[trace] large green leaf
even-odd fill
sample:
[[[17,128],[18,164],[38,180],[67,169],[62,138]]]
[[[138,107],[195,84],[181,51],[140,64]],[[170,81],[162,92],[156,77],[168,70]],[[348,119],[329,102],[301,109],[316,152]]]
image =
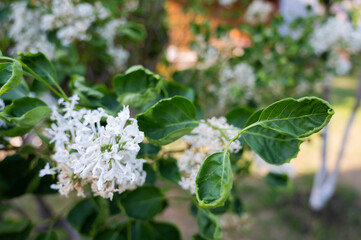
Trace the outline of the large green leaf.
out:
[[[148,70],[141,66],[134,66],[127,70],[125,74],[120,75],[116,75],[113,80],[113,84],[118,98],[117,100],[121,103],[125,105],[129,105],[135,107],[139,107],[145,105],[150,102],[154,101],[157,97],[159,93],[161,85],[160,77]]]
[[[106,219],[109,215],[109,209],[108,202],[104,199],[97,197],[98,198],[86,199],[75,205],[68,214],[67,219],[72,226],[76,229],[82,234],[88,236],[93,236],[99,231],[100,231]]]
[[[1,85],[0,91],[0,95],[1,95],[8,92],[18,86],[22,80],[23,70],[20,62],[15,60],[16,61],[14,61],[10,63],[0,63],[0,87]]]
[[[330,120],[334,112],[330,104],[323,100],[316,97],[305,97],[297,100],[290,98],[282,100],[272,104],[261,111],[254,114],[259,118],[251,118],[246,124],[246,126],[253,125],[260,125],[263,127],[272,129],[279,132],[301,138],[306,137],[321,130]]]
[[[196,196],[200,206],[206,208],[213,208],[218,207],[223,205],[229,196],[230,192],[232,188],[232,172],[230,160],[228,152],[219,152],[211,155],[206,158],[201,167],[197,175],[196,180]]]
[[[20,59],[23,63],[24,63],[34,72],[48,83],[51,85],[56,84],[57,84],[57,74],[54,66],[44,54],[40,52],[36,53],[31,53],[29,52],[25,54],[23,53],[19,53]]]
[[[219,221],[219,218],[207,210],[206,209],[198,208],[197,217],[198,226],[199,228],[200,236],[208,240],[214,240],[221,239],[222,237],[222,232]]]
[[[288,162],[298,154],[300,144],[305,140],[301,139],[310,135],[322,129],[330,120],[334,112],[331,106],[323,100],[315,97],[307,97],[296,100],[291,98],[282,100],[270,105],[270,106],[253,113],[246,123],[245,131],[241,135],[242,142],[250,147],[262,158],[269,163],[278,165]]]
[[[157,214],[163,211],[164,207],[166,206],[166,202],[165,197],[161,191],[157,188],[153,186],[142,186],[132,191],[126,192],[121,195],[120,203],[123,208],[125,213],[130,217],[135,219],[144,220],[148,220],[153,218]]]
[[[156,144],[160,144],[162,145],[170,143],[191,132],[192,129],[198,125],[196,114],[196,109],[193,103],[184,97],[177,96],[170,98],[161,100],[156,104],[145,112],[137,115],[138,124],[141,131],[143,131],[148,140]]]

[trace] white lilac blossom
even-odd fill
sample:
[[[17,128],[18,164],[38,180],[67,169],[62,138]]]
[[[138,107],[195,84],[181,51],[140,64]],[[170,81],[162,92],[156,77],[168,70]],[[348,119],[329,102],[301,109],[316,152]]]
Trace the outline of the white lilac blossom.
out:
[[[245,21],[251,24],[265,23],[269,18],[274,8],[273,4],[269,2],[261,0],[255,0],[249,5],[244,16]]]
[[[256,171],[260,173],[267,173],[269,172],[277,174],[285,174],[290,178],[294,178],[296,174],[294,169],[290,163],[285,163],[281,165],[277,166],[277,165],[270,164],[265,161],[257,154],[253,152],[252,151],[256,165]]]
[[[320,55],[325,52],[335,48],[339,49],[344,45],[349,35],[352,30],[352,26],[349,22],[340,20],[331,16],[323,25],[316,27],[314,32],[311,37],[310,42],[316,54]]]
[[[314,50],[318,55],[328,52],[327,67],[335,71],[336,75],[344,75],[348,73],[352,68],[352,64],[350,60],[350,54],[358,54],[361,50],[361,27],[354,28],[350,22],[344,19],[340,19],[335,17],[330,17],[325,23],[316,27],[314,32],[310,40],[310,43]]]
[[[198,67],[202,69],[207,68],[208,68],[214,65],[218,59],[220,55],[219,51],[214,47],[210,45],[206,42],[205,37],[202,35],[197,35],[194,42],[193,43],[192,48],[196,53],[198,57],[198,61],[199,61]]]
[[[126,51],[123,47],[118,44],[115,44],[115,40],[117,36],[117,30],[126,23],[126,19],[114,19],[110,21],[103,27],[103,28],[98,31],[107,42],[107,54],[113,57],[113,69],[116,71],[120,71],[125,69],[126,68],[126,64],[130,55],[128,51]]]
[[[91,4],[87,3],[80,3],[75,5],[71,0],[52,0],[50,11],[52,13],[47,14],[42,17],[42,26],[44,30],[48,31],[56,29],[57,30],[57,36],[61,41],[63,45],[68,45],[74,41],[77,40],[83,41],[90,40],[90,36],[87,31],[96,19],[96,10]]]
[[[350,60],[347,57],[340,54],[334,54],[332,52],[328,59],[326,64],[330,69],[334,69],[335,73],[338,75],[344,75],[351,71],[352,65],[352,64]]]
[[[41,28],[40,24],[36,24],[41,21],[41,14],[40,10],[34,9],[27,9],[27,2],[21,1],[23,2],[16,2],[11,5],[12,14],[10,15],[10,19],[11,23],[9,29],[7,33],[10,38],[15,42],[15,44],[10,51],[10,55],[15,55],[19,52],[32,52],[34,53],[40,51],[44,53],[50,59],[54,58],[55,54],[55,48],[53,44],[48,41],[46,33]]]
[[[236,0],[218,0],[218,1],[220,5],[228,7],[229,6],[238,1]]]
[[[192,130],[191,134],[187,135],[182,138],[189,147],[179,159],[177,163],[182,175],[181,180],[179,183],[182,188],[188,190],[193,194],[195,194],[195,180],[200,167],[205,159],[210,155],[217,152],[223,151],[229,139],[236,137],[238,133],[238,130],[233,130],[233,126],[228,124],[225,117],[213,118],[205,120]],[[242,148],[239,141],[237,140],[230,144],[229,152],[236,153]],[[223,131],[227,138],[222,135],[220,131],[213,128],[207,124],[208,123],[220,129],[228,129]]]
[[[58,172],[58,182],[51,187],[58,190],[63,195],[68,195],[70,191],[77,190],[79,196],[84,196],[84,186],[90,184],[94,195],[99,195],[103,197],[112,199],[114,193],[121,193],[128,189],[133,189],[143,184],[147,173],[143,169],[143,164],[145,160],[135,158],[140,149],[139,144],[144,138],[143,132],[139,131],[136,119],[130,117],[128,107],[125,106],[121,112],[115,117],[108,115],[101,107],[95,110],[77,109],[76,105],[79,99],[77,96],[72,96],[69,103],[61,99],[59,101],[60,109],[54,108],[51,118],[54,122],[48,131],[52,138],[51,142],[55,143],[55,153],[52,157],[56,164],[56,168],[50,168],[48,164],[40,173],[41,176]]]
[[[219,101],[218,102],[219,106],[222,107],[226,106],[228,104],[232,104],[238,101],[241,94],[244,94],[246,98],[251,97],[255,86],[256,80],[256,76],[252,67],[246,63],[242,62],[232,67],[226,64],[222,69],[220,73],[220,88],[215,91],[218,96]]]

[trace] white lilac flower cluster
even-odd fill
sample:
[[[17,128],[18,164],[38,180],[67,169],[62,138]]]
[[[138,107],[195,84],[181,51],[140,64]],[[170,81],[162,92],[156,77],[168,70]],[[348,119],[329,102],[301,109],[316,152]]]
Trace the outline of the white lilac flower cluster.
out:
[[[214,47],[207,43],[204,36],[202,35],[197,35],[194,42],[193,43],[192,48],[196,53],[198,57],[198,61],[199,61],[198,67],[202,69],[207,68],[208,68],[214,65],[220,56],[220,54],[218,50]]]
[[[55,47],[52,43],[48,41],[46,33],[40,28],[40,24],[42,17],[42,13],[39,9],[34,9],[30,10],[27,6],[27,3],[23,1],[19,2],[14,2],[11,6],[12,13],[10,16],[10,21],[12,22],[7,33],[7,34],[15,43],[14,47],[10,50],[10,54],[15,55],[19,52],[36,52],[40,51],[44,53],[50,59],[54,58],[55,54]]]
[[[50,59],[55,59],[55,43],[48,40],[47,36],[49,32],[56,31],[56,35],[63,46],[68,46],[72,43],[79,41],[89,41],[92,36],[91,28],[97,29],[96,31],[107,43],[107,54],[113,58],[113,66],[117,71],[126,69],[126,64],[130,54],[119,44],[115,45],[115,40],[117,36],[117,29],[126,23],[126,19],[110,19],[111,13],[108,9],[103,6],[102,3],[97,1],[93,3],[68,0],[53,0],[42,4],[40,2],[34,7],[30,8],[25,1],[16,2],[11,5],[12,13],[10,17],[11,23],[7,35],[14,40],[15,44],[10,54],[15,55],[19,52],[36,52],[41,51]],[[104,26],[95,25],[95,21],[105,21]]]
[[[48,130],[52,137],[52,141],[55,145],[55,153],[53,156],[57,166],[51,169],[48,163],[40,173],[40,176],[58,173],[58,179],[57,184],[50,186],[55,189],[59,189],[60,194],[64,195],[68,195],[70,191],[77,190],[79,196],[84,196],[84,187],[90,184],[93,194],[112,199],[114,193],[121,193],[128,189],[133,189],[143,184],[147,173],[143,169],[143,164],[145,160],[135,158],[140,149],[139,144],[144,138],[144,133],[138,130],[137,121],[129,116],[129,111],[128,107],[124,107],[122,111],[115,117],[109,115],[101,108],[94,110],[89,110],[82,108],[78,110],[76,106],[79,99],[75,94],[68,103],[62,99],[59,100],[60,109],[54,108],[51,118],[54,122]]]
[[[330,17],[325,23],[320,25],[316,27],[314,32],[310,40],[310,43],[314,50],[316,54],[320,55],[326,52],[330,53],[327,60],[327,66],[331,68],[331,69],[335,69],[335,73],[338,75],[342,75],[346,74],[351,70],[352,66],[350,59],[350,54],[358,54],[361,50],[361,27],[354,28],[352,24],[349,21],[340,19],[335,17]]]
[[[265,23],[269,18],[274,9],[274,8],[273,4],[267,1],[260,0],[256,0],[251,2],[251,3],[248,7],[244,16],[244,20],[249,23],[252,24]]]
[[[242,62],[232,67],[226,64],[221,70],[220,75],[220,88],[215,91],[218,96],[219,101],[218,102],[219,106],[222,107],[226,106],[228,104],[232,104],[238,101],[241,94],[243,94],[247,98],[251,97],[255,86],[256,80],[256,76],[252,67],[246,63]]]
[[[88,30],[97,18],[102,19],[106,18],[111,14],[108,10],[103,7],[101,3],[97,2],[94,6],[88,3],[81,3],[75,4],[70,0],[52,0],[51,5],[50,3],[49,13],[42,16],[41,23],[41,28],[46,31],[57,30],[57,36],[65,46],[77,40],[82,41],[88,41],[91,37]]]
[[[233,126],[228,124],[225,117],[216,118],[215,117],[205,120],[192,130],[191,134],[187,135],[182,138],[189,147],[179,159],[178,162],[178,166],[181,172],[182,177],[179,183],[182,188],[189,191],[194,195],[196,189],[195,182],[197,174],[204,160],[210,155],[217,152],[223,151],[228,141],[221,133],[220,131],[213,128],[206,123],[208,123],[220,129],[228,129],[223,131],[227,138],[231,139],[237,136],[239,130],[232,130]],[[239,141],[235,140],[229,147],[229,152],[236,153],[242,148]]]
[[[115,44],[115,41],[117,30],[126,23],[126,19],[114,19],[110,21],[104,26],[104,27],[99,30],[99,32],[107,42],[107,54],[113,57],[113,68],[118,71],[120,70],[124,70],[126,68],[126,64],[130,55],[128,51],[125,50],[122,46],[118,45]]]

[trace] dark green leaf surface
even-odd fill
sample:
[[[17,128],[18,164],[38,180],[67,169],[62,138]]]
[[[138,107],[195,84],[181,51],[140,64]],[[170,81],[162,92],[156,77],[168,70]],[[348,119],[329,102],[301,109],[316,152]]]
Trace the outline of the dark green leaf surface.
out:
[[[1,95],[8,92],[18,86],[22,80],[22,78],[23,72],[21,64],[19,61],[14,61],[10,63],[0,63],[0,95]]]
[[[174,96],[176,97],[161,100],[156,104],[145,112],[137,115],[139,129],[144,132],[149,141],[162,145],[170,143],[191,132],[192,129],[198,125],[196,118],[196,110],[194,104],[186,98],[178,96]]]
[[[139,107],[144,105],[155,100],[159,94],[160,84],[160,76],[155,74],[141,66],[134,66],[127,70],[125,74],[120,75],[116,75],[113,80],[113,84],[117,95],[118,95],[118,100],[121,104],[128,105],[135,107]]]
[[[239,128],[244,128],[249,117],[255,112],[253,109],[242,107],[238,107],[233,109],[229,112],[226,115],[227,122],[232,125]]]
[[[140,146],[140,150],[137,155],[137,158],[152,158],[156,157],[156,156],[160,150],[160,147],[152,144],[150,143],[140,143],[139,146]]]
[[[201,167],[197,175],[196,182],[196,196],[200,206],[206,208],[213,208],[223,206],[229,195],[232,188],[232,171],[228,152],[219,152],[211,155],[206,158]]]
[[[267,162],[272,164],[279,165],[290,161],[291,159],[296,157],[299,151],[299,147],[303,140],[293,136],[280,133],[271,129],[265,128],[261,126],[255,126],[244,132],[241,136],[242,142],[247,145],[251,147],[259,156]]]
[[[121,195],[120,203],[123,208],[125,213],[130,217],[136,219],[143,220],[147,220],[151,219],[156,215],[161,212],[162,212],[166,204],[165,196],[163,194],[159,189],[153,186],[142,186],[132,191],[126,192]]]
[[[177,184],[181,179],[181,175],[178,168],[177,161],[176,159],[172,158],[169,158],[165,159],[161,159],[157,160],[157,168],[160,176],[165,179],[169,181]]]
[[[20,60],[24,63],[34,72],[51,85],[57,83],[57,76],[55,68],[53,65],[44,54],[40,52],[36,53],[31,53],[29,52],[25,54],[23,53],[18,54],[20,55]]]

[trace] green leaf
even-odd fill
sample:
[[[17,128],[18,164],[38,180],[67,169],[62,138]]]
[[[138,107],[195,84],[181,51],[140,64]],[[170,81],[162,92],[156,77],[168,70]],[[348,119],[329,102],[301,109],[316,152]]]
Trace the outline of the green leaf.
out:
[[[98,198],[86,199],[75,205],[68,214],[67,219],[72,226],[76,229],[82,234],[88,236],[94,236],[102,227],[106,219],[109,215],[109,209],[108,202],[100,197],[96,197]]]
[[[334,111],[329,103],[316,97],[307,97],[296,100],[292,98],[284,99],[272,104],[260,112],[255,113],[245,126],[256,125],[261,125],[262,127],[272,129],[278,132],[294,136],[299,138],[306,137],[321,130],[330,120],[334,112]]]
[[[11,100],[21,98],[29,95],[29,89],[27,84],[23,78],[19,85],[14,88],[8,92],[1,95],[1,98],[4,100]]]
[[[152,144],[150,143],[140,143],[139,146],[140,146],[140,150],[137,155],[137,158],[155,158],[160,150],[160,147]]]
[[[46,117],[51,113],[51,109],[42,101],[36,98],[24,97],[19,99],[15,99],[10,105],[6,106],[2,112],[0,113],[0,117],[5,119],[12,124],[25,128],[32,127]]]
[[[279,165],[289,161],[297,156],[300,144],[304,141],[302,138],[310,135],[322,129],[328,123],[334,112],[331,106],[323,100],[315,97],[307,97],[296,100],[291,98],[282,100],[270,105],[270,106],[254,113],[247,121],[245,130],[241,136],[242,143],[249,146],[262,158],[269,163]]]
[[[196,118],[196,110],[194,104],[186,98],[178,96],[174,96],[176,97],[161,100],[156,104],[145,112],[137,115],[138,124],[141,131],[143,131],[148,140],[156,144],[164,145],[170,143],[191,132],[192,129],[198,125]]]
[[[53,84],[57,84],[57,74],[54,66],[44,54],[40,52],[36,53],[31,53],[29,52],[25,54],[23,53],[19,53],[20,59],[23,63],[27,65],[30,69],[51,85]]]
[[[157,160],[157,168],[160,176],[165,179],[169,181],[177,184],[181,179],[181,175],[178,168],[177,161],[177,160],[173,158],[169,158],[165,159],[162,158],[162,159]]]
[[[70,80],[69,85],[73,92],[73,94],[77,94],[80,98],[80,100],[84,102],[85,100],[85,105],[91,105],[90,100],[87,99],[94,99],[98,100],[104,97],[104,94],[88,86],[87,86],[86,82],[85,77],[77,75],[73,75]]]
[[[155,232],[156,238],[154,239],[162,240],[166,240],[170,239],[175,240],[181,240],[181,236],[178,228],[174,225],[170,223],[164,222],[151,222],[150,224],[153,228],[153,232]]]
[[[165,197],[161,191],[157,188],[153,186],[142,186],[132,191],[126,192],[121,195],[120,203],[123,208],[125,213],[130,217],[135,219],[144,220],[148,220],[153,218],[154,216],[163,211],[164,207],[166,206],[166,202]]]
[[[154,184],[157,178],[157,177],[156,173],[152,165],[148,163],[144,163],[143,165],[143,169],[146,173],[146,178],[145,183],[150,184]]]
[[[16,61],[14,61],[10,63],[0,63],[0,87],[1,85],[0,91],[0,95],[1,95],[8,92],[13,89],[17,86],[19,85],[23,78],[23,72],[22,67],[20,62],[15,60]]]
[[[127,70],[125,74],[121,75],[116,75],[113,80],[113,84],[120,103],[125,105],[129,105],[133,107],[139,107],[144,105],[155,100],[158,96],[161,82],[159,75],[155,74],[141,66],[134,66]]]
[[[39,122],[50,114],[51,110],[45,103],[38,99],[34,98],[26,97],[15,99],[11,104],[6,106],[2,112],[0,112],[0,118],[5,120],[8,127],[0,129],[0,134],[4,136],[19,136],[23,135],[30,130]]]
[[[271,129],[268,129],[261,126],[256,126],[244,132],[241,136],[242,142],[249,146],[263,159],[267,162],[272,164],[279,165],[290,161],[291,159],[296,157],[299,151],[299,147],[303,140],[293,136],[280,133]]]
[[[244,128],[248,119],[254,112],[254,110],[249,108],[242,107],[238,107],[233,109],[229,112],[226,115],[227,122],[232,125],[239,128]]]
[[[219,152],[211,155],[207,157],[201,166],[196,178],[196,196],[200,206],[206,208],[213,208],[223,206],[229,195],[232,188],[232,172],[230,160],[228,152]]]
[[[29,219],[18,219],[14,220],[10,219],[5,219],[0,222],[0,239],[5,240],[22,240],[27,239],[32,228],[32,225]]]
[[[175,96],[182,96],[188,99],[193,102],[195,97],[195,94],[193,89],[192,88],[183,86],[176,82],[172,81],[164,81],[163,88],[164,93],[162,94],[164,95],[163,98],[167,98]]]
[[[217,239],[221,239],[222,237],[222,232],[219,221],[219,218],[214,215],[207,210],[205,209],[199,208],[198,211],[197,216],[197,220],[200,233],[200,236],[206,239],[210,240]]]
[[[273,173],[269,173],[265,176],[264,180],[269,186],[274,187],[286,187],[288,183],[288,175],[286,174],[279,174]]]
[[[45,232],[38,235],[35,239],[36,240],[57,240],[58,238],[58,237],[55,231],[47,231],[49,232]]]

